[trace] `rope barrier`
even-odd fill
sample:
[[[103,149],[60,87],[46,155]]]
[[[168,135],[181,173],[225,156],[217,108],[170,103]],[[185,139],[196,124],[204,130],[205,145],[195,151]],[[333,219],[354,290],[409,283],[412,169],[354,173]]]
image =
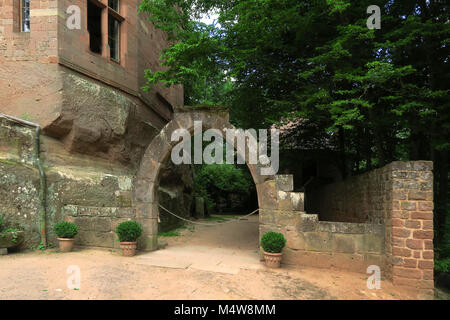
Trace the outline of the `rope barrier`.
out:
[[[240,220],[254,214],[255,213],[259,211],[259,208],[255,210],[249,214],[246,215],[230,221],[221,222],[217,223],[207,223],[197,222],[192,220],[186,219],[177,215],[164,207],[162,205],[158,204],[160,208],[161,208],[167,212],[168,213],[178,218],[179,219],[195,224],[203,225],[214,226],[220,224],[224,224],[235,221]]]

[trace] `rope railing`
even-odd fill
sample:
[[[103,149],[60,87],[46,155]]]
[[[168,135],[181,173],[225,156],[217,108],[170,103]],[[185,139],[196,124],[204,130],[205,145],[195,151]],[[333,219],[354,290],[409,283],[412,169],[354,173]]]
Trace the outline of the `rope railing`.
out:
[[[160,209],[161,208],[168,213],[184,221],[195,224],[203,225],[214,226],[220,224],[225,224],[230,222],[234,222],[240,220],[241,220],[259,211],[259,208],[248,214],[233,220],[223,222],[213,223],[207,223],[199,222],[187,219],[179,216],[169,210],[163,206],[159,204]]]

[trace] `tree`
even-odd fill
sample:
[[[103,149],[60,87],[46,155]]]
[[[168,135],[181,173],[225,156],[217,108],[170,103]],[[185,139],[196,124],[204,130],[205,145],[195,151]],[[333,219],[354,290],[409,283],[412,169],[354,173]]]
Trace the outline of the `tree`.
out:
[[[326,0],[309,1],[287,0],[166,0],[144,0],[140,9],[149,13],[155,25],[167,32],[172,44],[161,56],[167,70],[148,72],[149,86],[161,81],[167,84],[181,83],[185,85],[188,102],[224,103],[231,106],[231,120],[240,127],[264,127],[293,119],[306,119],[317,127],[316,136],[328,137],[340,154],[340,167],[344,176],[379,167],[393,160],[434,160],[437,243],[443,239],[445,217],[449,214],[449,159],[450,147],[449,60],[450,28],[448,7],[436,1]],[[366,26],[366,10],[369,5],[378,5],[382,10],[381,30],[369,30]],[[219,13],[218,24],[208,26],[198,22],[200,15],[212,11]]]

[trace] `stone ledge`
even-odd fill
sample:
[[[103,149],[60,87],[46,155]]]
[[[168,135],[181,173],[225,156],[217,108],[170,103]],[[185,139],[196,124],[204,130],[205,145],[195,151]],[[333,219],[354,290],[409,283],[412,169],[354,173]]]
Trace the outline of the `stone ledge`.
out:
[[[318,226],[318,231],[328,232],[335,233],[360,234],[370,233],[375,234],[384,235],[385,229],[384,225],[361,223],[334,222],[323,221],[319,221]]]
[[[71,205],[67,205],[61,208],[63,216],[76,217],[103,217],[116,218],[120,217],[129,218],[135,218],[135,210],[131,207],[99,207],[87,206]]]

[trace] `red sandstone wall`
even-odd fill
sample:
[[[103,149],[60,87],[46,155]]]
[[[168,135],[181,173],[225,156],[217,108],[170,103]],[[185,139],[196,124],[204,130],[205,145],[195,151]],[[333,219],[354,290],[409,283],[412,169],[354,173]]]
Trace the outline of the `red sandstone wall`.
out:
[[[390,276],[395,284],[414,288],[431,295],[434,287],[433,274],[434,265],[433,226],[433,163],[429,161],[414,161],[412,162],[393,162],[385,168],[390,172],[391,182],[391,196],[392,209],[386,219],[386,251],[388,264],[390,268]]]
[[[382,168],[354,177],[342,182],[331,184],[314,193],[307,194],[305,199],[313,202],[316,210],[311,213],[319,213],[319,220],[358,222],[371,222],[373,226],[379,223],[384,224],[384,267],[384,276],[392,280],[394,284],[416,289],[427,294],[432,294],[434,286],[433,277],[434,260],[433,233],[433,163],[428,161],[413,161],[409,162],[394,162]],[[336,225],[339,223],[329,222]]]
[[[122,1],[120,12],[126,19],[121,25],[121,60],[120,64],[109,60],[109,48],[106,41],[103,41],[102,55],[92,53],[89,49],[89,38],[86,24],[87,0],[59,0],[58,5],[60,14],[58,18],[58,31],[59,47],[58,54],[60,63],[82,72],[134,95],[139,96],[148,104],[155,108],[165,119],[170,119],[172,111],[168,104],[156,97],[156,90],[145,92],[140,89],[146,82],[143,71],[147,68],[154,70],[159,68],[158,58],[161,50],[166,44],[166,40],[162,32],[154,30],[153,25],[142,16],[138,14],[138,5],[140,1],[136,0]],[[78,5],[81,10],[81,30],[71,30],[67,28],[65,11],[69,5]],[[173,106],[183,104],[183,87],[170,88],[158,87],[157,91]],[[107,11],[104,9],[104,17]],[[101,1],[107,4],[106,0]]]
[[[19,0],[0,0],[0,60],[5,59],[11,61],[38,61],[42,63],[59,63],[113,86],[140,98],[157,112],[166,121],[172,117],[172,106],[183,105],[183,88],[179,86],[168,88],[160,86],[150,92],[145,92],[140,89],[145,83],[144,70],[148,68],[155,70],[159,69],[158,57],[162,48],[167,45],[164,34],[160,30],[155,30],[149,21],[142,15],[137,15],[139,0],[121,1],[121,12],[126,18],[121,27],[121,60],[120,64],[109,60],[109,49],[106,41],[101,55],[90,52],[88,35],[86,23],[87,5],[87,0],[31,0],[30,14],[31,18],[31,32],[20,32],[20,13]],[[81,10],[81,30],[71,30],[66,27],[67,17],[66,11],[69,5],[78,5]],[[107,0],[101,1],[107,4]]]
[[[19,0],[0,0],[0,58],[6,58],[7,60],[24,61],[31,60],[45,63],[52,62],[56,62],[58,42],[57,37],[57,0],[52,0],[41,1],[37,0],[31,1],[30,6],[30,27],[33,32],[26,33],[20,31],[20,13]]]

